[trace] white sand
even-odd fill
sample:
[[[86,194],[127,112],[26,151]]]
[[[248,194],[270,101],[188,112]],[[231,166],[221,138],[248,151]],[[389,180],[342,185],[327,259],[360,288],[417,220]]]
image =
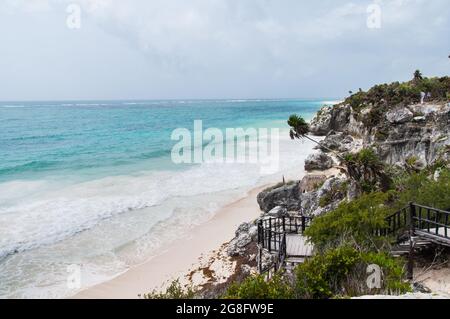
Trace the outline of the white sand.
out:
[[[251,221],[259,217],[261,213],[256,200],[257,194],[265,188],[261,187],[251,191],[248,196],[222,209],[208,222],[193,229],[190,237],[179,238],[158,255],[143,264],[130,269],[125,273],[109,281],[87,289],[77,294],[74,298],[91,299],[109,299],[113,298],[128,299],[138,298],[139,294],[150,293],[153,289],[157,289],[173,279],[182,278],[192,269],[196,267],[200,262],[199,258],[210,255],[212,251],[217,250],[226,242],[230,241],[234,237],[234,233],[240,224]]]
[[[245,222],[250,222],[260,216],[261,212],[257,203],[257,196],[263,189],[276,183],[268,180],[266,182],[271,184],[263,187],[259,187],[249,191],[248,196],[223,208],[208,222],[192,229],[189,237],[183,237],[173,242],[162,251],[158,252],[155,257],[140,265],[133,267],[123,274],[109,281],[87,289],[77,294],[73,298],[83,298],[109,299],[113,298],[128,299],[139,298],[139,295],[148,293],[167,285],[167,283],[179,278],[184,282],[187,274],[193,274],[195,278],[190,278],[190,282],[201,284],[205,283],[205,278],[194,271],[206,266],[213,269],[216,275],[224,278],[233,272],[233,266],[224,256],[224,244],[233,239],[238,226]],[[305,174],[302,163],[298,167],[285,170],[277,174],[280,182],[283,175],[287,180],[300,180]],[[311,153],[315,144],[306,141],[293,145],[287,144],[289,148],[298,147],[291,152],[298,152],[299,156],[306,156]]]
[[[450,268],[447,267],[438,269],[431,269],[424,271],[421,269],[415,269],[415,281],[420,283],[427,287],[434,293],[447,296],[447,298],[450,298]]]

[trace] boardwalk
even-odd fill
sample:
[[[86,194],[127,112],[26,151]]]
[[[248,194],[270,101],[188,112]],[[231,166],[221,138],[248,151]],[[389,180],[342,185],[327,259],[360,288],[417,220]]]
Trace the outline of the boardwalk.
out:
[[[258,258],[259,262],[258,266],[261,273],[265,272],[270,273],[272,270],[277,271],[282,268],[288,267],[292,269],[298,263],[304,262],[305,258],[312,256],[313,252],[313,246],[307,242],[307,238],[302,235],[311,222],[311,218],[303,216],[297,217],[266,218],[259,221],[258,228],[258,239],[259,255],[261,256],[263,250],[275,256],[275,264],[269,269],[262,269],[261,258]]]
[[[412,203],[411,204],[392,215],[386,218],[386,226],[375,230],[375,235],[388,238],[396,238],[395,246],[392,251],[392,255],[409,254],[408,271],[410,277],[412,277],[413,268],[414,252],[420,248],[428,246],[432,243],[442,246],[450,247],[450,212]],[[263,251],[270,253],[274,258],[274,265],[267,269],[262,269],[262,258],[258,258],[260,272],[278,271],[283,268],[293,268],[296,264],[304,262],[306,258],[313,255],[313,246],[307,242],[304,232],[311,222],[312,218],[304,216],[286,216],[277,218],[272,217],[261,219],[258,224],[258,238],[259,256],[261,257]]]
[[[296,234],[290,234],[286,236],[286,250],[287,258],[294,257],[307,257],[312,256],[313,250],[313,246],[307,242],[307,240],[304,236]]]

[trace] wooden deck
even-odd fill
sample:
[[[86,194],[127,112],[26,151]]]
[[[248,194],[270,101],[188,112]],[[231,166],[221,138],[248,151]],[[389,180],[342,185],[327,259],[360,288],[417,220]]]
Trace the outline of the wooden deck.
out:
[[[395,239],[395,245],[392,250],[392,254],[396,256],[408,254],[408,276],[412,279],[414,264],[414,253],[433,244],[450,247],[450,212],[413,203],[386,218],[386,226],[374,230],[374,235],[382,237]],[[258,220],[258,239],[259,255],[264,250],[274,256],[276,260],[270,268],[262,269],[262,258],[258,258],[258,266],[261,273],[269,272],[274,269],[274,273],[283,268],[292,269],[297,265],[313,255],[313,247],[303,235],[313,218],[304,216],[287,216],[283,217],[271,217]]]
[[[286,237],[286,248],[287,258],[292,257],[307,257],[312,256],[313,249],[312,245],[308,243],[306,237],[303,236],[298,234],[288,234]]]
[[[419,229],[415,230],[415,235],[425,239],[427,239],[435,243],[443,245],[448,246],[450,247],[450,231],[448,227],[441,227],[441,228]]]

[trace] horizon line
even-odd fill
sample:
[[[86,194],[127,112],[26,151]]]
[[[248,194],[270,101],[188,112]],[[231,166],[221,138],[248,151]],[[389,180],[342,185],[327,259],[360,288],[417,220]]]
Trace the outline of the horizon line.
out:
[[[341,100],[344,98],[330,97],[299,97],[291,98],[276,97],[272,98],[180,98],[146,99],[59,99],[51,100],[53,99],[19,100],[0,100],[0,103],[20,103],[43,102],[52,102],[50,103],[59,102],[110,102],[125,101],[136,102],[159,101],[237,101],[257,101],[296,100],[310,101],[319,100],[325,100],[336,101]]]

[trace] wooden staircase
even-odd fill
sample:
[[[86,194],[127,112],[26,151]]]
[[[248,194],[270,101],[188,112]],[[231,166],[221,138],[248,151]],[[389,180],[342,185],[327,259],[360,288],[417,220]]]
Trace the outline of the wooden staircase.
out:
[[[408,278],[413,279],[414,259],[415,254],[424,250],[434,245],[450,247],[450,212],[413,203],[411,203],[406,207],[386,218],[387,227],[376,230],[376,235],[383,236],[393,236],[395,239],[395,244],[391,251],[392,255],[396,257],[408,256]]]
[[[409,277],[412,278],[414,257],[415,254],[433,245],[450,247],[450,212],[412,203],[406,207],[386,218],[386,227],[375,230],[375,235],[382,237],[393,237],[395,244],[390,252],[396,257],[409,256],[408,269]],[[275,273],[281,269],[292,270],[299,264],[304,262],[308,257],[312,256],[313,248],[307,241],[303,234],[306,229],[310,225],[312,218],[304,216],[292,217],[286,217],[261,219],[258,224],[258,240],[259,254],[258,269],[260,273]],[[276,261],[267,269],[263,269],[261,259],[263,251],[270,253]]]

